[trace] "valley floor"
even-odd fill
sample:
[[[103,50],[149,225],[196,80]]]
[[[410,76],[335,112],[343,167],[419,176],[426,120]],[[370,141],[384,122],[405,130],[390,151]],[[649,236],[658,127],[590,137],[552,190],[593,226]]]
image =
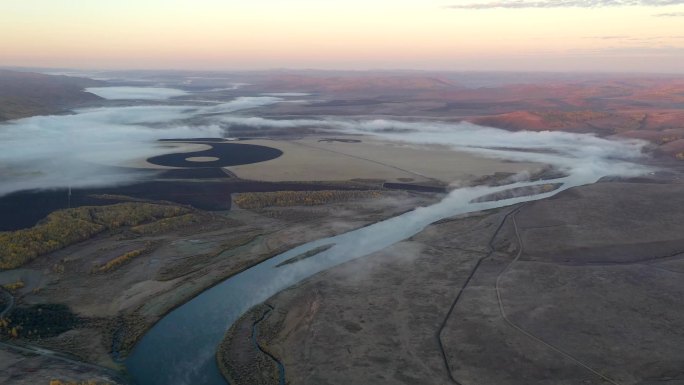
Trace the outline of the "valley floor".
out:
[[[278,384],[277,361],[284,366],[286,383],[309,384],[371,383],[376,384],[628,384],[636,385],[684,383],[684,334],[681,330],[684,262],[684,240],[682,236],[684,184],[643,179],[632,183],[606,182],[575,188],[548,199],[435,223],[416,236],[377,253],[334,267],[278,294],[243,317],[229,332],[219,355],[224,373],[237,384]],[[254,328],[259,349],[248,339]],[[250,368],[243,360],[261,363]]]

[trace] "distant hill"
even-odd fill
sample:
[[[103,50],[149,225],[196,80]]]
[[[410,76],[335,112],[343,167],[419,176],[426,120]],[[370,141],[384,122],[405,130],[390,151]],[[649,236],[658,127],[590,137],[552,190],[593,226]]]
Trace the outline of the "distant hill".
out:
[[[533,89],[528,86],[507,86],[499,88],[477,90],[484,101],[499,101],[498,106],[505,110],[496,114],[484,112],[477,116],[467,119],[474,123],[516,131],[521,130],[541,131],[545,130],[593,133],[604,136],[618,135],[624,137],[648,140],[658,146],[661,152],[684,160],[684,79],[680,77],[670,78],[629,78],[617,80],[593,81],[580,84],[558,84],[537,86]],[[463,100],[472,100],[473,96],[462,93],[457,96]],[[491,92],[491,96],[483,97],[487,92]],[[514,98],[509,95],[520,95]]]
[[[64,76],[57,76],[34,73],[5,70],[0,70],[0,121],[15,119],[43,114],[58,113],[88,102],[102,100],[98,96],[82,91],[86,87],[101,85],[104,83],[90,79]]]
[[[286,73],[268,76],[260,85],[266,90],[283,92],[316,92],[332,94],[359,94],[368,96],[368,94],[381,94],[401,92],[406,93],[412,93],[424,91],[433,91],[456,90],[460,88],[448,80],[437,76],[430,76],[409,74],[399,75],[366,73],[342,76],[315,76]]]

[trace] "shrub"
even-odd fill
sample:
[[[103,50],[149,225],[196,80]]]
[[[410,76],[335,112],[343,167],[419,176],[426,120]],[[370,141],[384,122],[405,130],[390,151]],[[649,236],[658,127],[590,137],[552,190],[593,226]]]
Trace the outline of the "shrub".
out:
[[[96,272],[107,272],[115,269],[126,263],[132,259],[139,256],[148,250],[147,248],[143,248],[128,252],[112,259],[103,265],[96,268]]]
[[[14,292],[24,287],[25,285],[23,281],[19,280],[13,283],[4,284],[3,287],[4,288],[10,292]]]

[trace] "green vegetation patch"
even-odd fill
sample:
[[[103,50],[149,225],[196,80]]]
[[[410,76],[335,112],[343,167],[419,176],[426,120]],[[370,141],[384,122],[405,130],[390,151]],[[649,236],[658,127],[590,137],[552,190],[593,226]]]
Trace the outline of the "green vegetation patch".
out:
[[[13,269],[21,266],[42,255],[88,239],[101,232],[126,226],[135,226],[165,218],[170,218],[188,214],[191,210],[184,207],[143,203],[122,203],[108,206],[86,206],[56,211],[52,213],[34,227],[10,232],[0,232],[0,270]]]

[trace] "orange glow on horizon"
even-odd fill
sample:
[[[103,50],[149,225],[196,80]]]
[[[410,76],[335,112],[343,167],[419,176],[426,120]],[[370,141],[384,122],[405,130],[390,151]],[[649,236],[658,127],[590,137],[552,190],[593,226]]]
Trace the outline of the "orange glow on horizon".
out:
[[[47,0],[25,0],[11,3],[0,16],[0,34],[8,38],[0,40],[0,65],[100,68],[184,68],[211,69],[330,68],[503,69],[542,70],[568,64],[566,70],[604,70],[608,69],[668,71],[678,70],[684,57],[684,33],[681,28],[681,18],[653,17],[664,7],[608,7],[604,8],[455,10],[444,8],[445,1],[351,1],[334,3],[306,0],[285,1],[263,0],[258,4],[210,0],[86,1],[77,1],[66,4]]]

